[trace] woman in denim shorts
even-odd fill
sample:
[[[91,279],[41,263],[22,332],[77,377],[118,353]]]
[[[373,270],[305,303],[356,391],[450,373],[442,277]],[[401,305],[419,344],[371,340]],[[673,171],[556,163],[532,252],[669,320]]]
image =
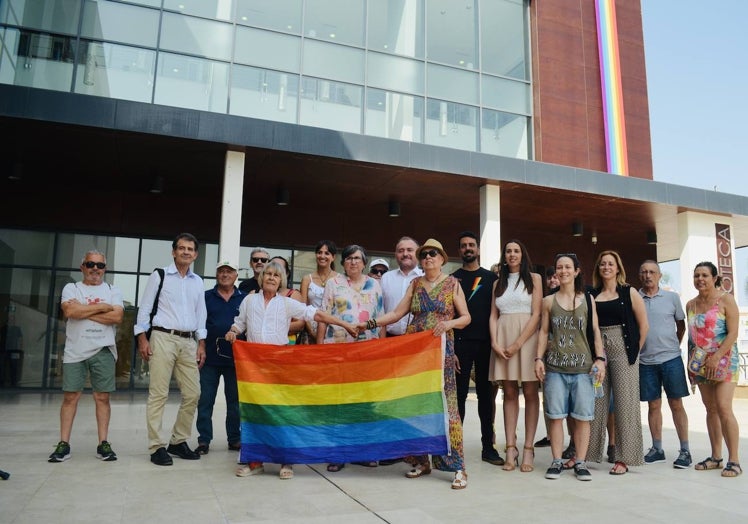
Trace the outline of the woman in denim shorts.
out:
[[[543,385],[546,414],[551,421],[550,437],[553,460],[545,475],[547,479],[558,479],[564,469],[562,454],[564,438],[562,421],[569,415],[575,420],[573,439],[576,444],[575,475],[580,480],[592,480],[585,462],[590,433],[590,422],[594,417],[593,364],[597,370],[594,376],[595,381],[603,382],[605,374],[605,361],[596,313],[590,297],[585,291],[578,259],[575,254],[560,254],[555,257],[556,272],[560,282],[560,288],[556,293],[543,299],[542,314],[535,367],[535,373]]]

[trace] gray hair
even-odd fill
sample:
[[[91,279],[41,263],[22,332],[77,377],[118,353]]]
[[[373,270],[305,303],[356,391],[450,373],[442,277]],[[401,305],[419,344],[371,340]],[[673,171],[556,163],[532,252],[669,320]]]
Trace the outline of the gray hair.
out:
[[[258,276],[258,282],[262,290],[264,282],[266,272],[267,273],[270,271],[277,273],[280,277],[281,282],[279,288],[280,289],[285,289],[287,286],[286,270],[277,262],[275,261],[269,261],[265,266]]]
[[[259,252],[263,252],[269,255],[269,251],[266,249],[262,247],[256,247],[251,251],[250,256],[250,258],[254,256],[255,254]]]
[[[103,257],[106,264],[107,260],[107,259],[105,254],[94,248],[90,250],[85,253],[81,260],[81,264],[85,263],[85,262],[89,255],[99,255]]]

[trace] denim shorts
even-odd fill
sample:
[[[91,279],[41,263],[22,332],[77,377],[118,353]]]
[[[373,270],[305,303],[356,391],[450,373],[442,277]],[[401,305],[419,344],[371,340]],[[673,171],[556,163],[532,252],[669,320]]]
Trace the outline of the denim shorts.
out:
[[[90,380],[93,391],[98,392],[111,392],[115,391],[115,359],[108,347],[103,347],[93,356],[83,361],[72,363],[63,363],[63,379],[62,390],[68,392],[78,392],[83,390],[85,386],[87,377],[90,373]]]
[[[590,421],[594,419],[594,411],[595,402],[592,376],[586,373],[572,374],[552,372],[548,371],[543,385],[545,412],[549,419],[562,419],[568,416],[581,421]]]
[[[662,395],[662,389],[664,388],[668,399],[677,399],[689,396],[689,391],[683,359],[679,356],[660,364],[645,365],[640,363],[639,367],[640,389],[640,400],[647,402],[660,399]]]

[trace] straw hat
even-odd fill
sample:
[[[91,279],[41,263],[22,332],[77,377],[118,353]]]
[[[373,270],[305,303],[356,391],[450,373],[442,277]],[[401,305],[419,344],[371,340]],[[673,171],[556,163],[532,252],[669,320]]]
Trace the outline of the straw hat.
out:
[[[445,263],[448,261],[448,257],[446,253],[443,248],[441,243],[435,239],[429,238],[423,245],[419,247],[416,253],[418,259],[420,260],[422,251],[426,250],[433,249],[437,250],[443,258]]]

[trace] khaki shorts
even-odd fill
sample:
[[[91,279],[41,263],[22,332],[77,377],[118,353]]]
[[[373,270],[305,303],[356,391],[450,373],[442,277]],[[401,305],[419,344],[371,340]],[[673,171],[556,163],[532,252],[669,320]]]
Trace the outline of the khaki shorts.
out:
[[[97,392],[111,392],[115,391],[115,358],[108,347],[103,347],[93,356],[86,360],[73,363],[63,363],[63,381],[62,390],[68,392],[75,392],[82,391],[85,386],[87,376],[90,372],[90,377],[92,389]]]

